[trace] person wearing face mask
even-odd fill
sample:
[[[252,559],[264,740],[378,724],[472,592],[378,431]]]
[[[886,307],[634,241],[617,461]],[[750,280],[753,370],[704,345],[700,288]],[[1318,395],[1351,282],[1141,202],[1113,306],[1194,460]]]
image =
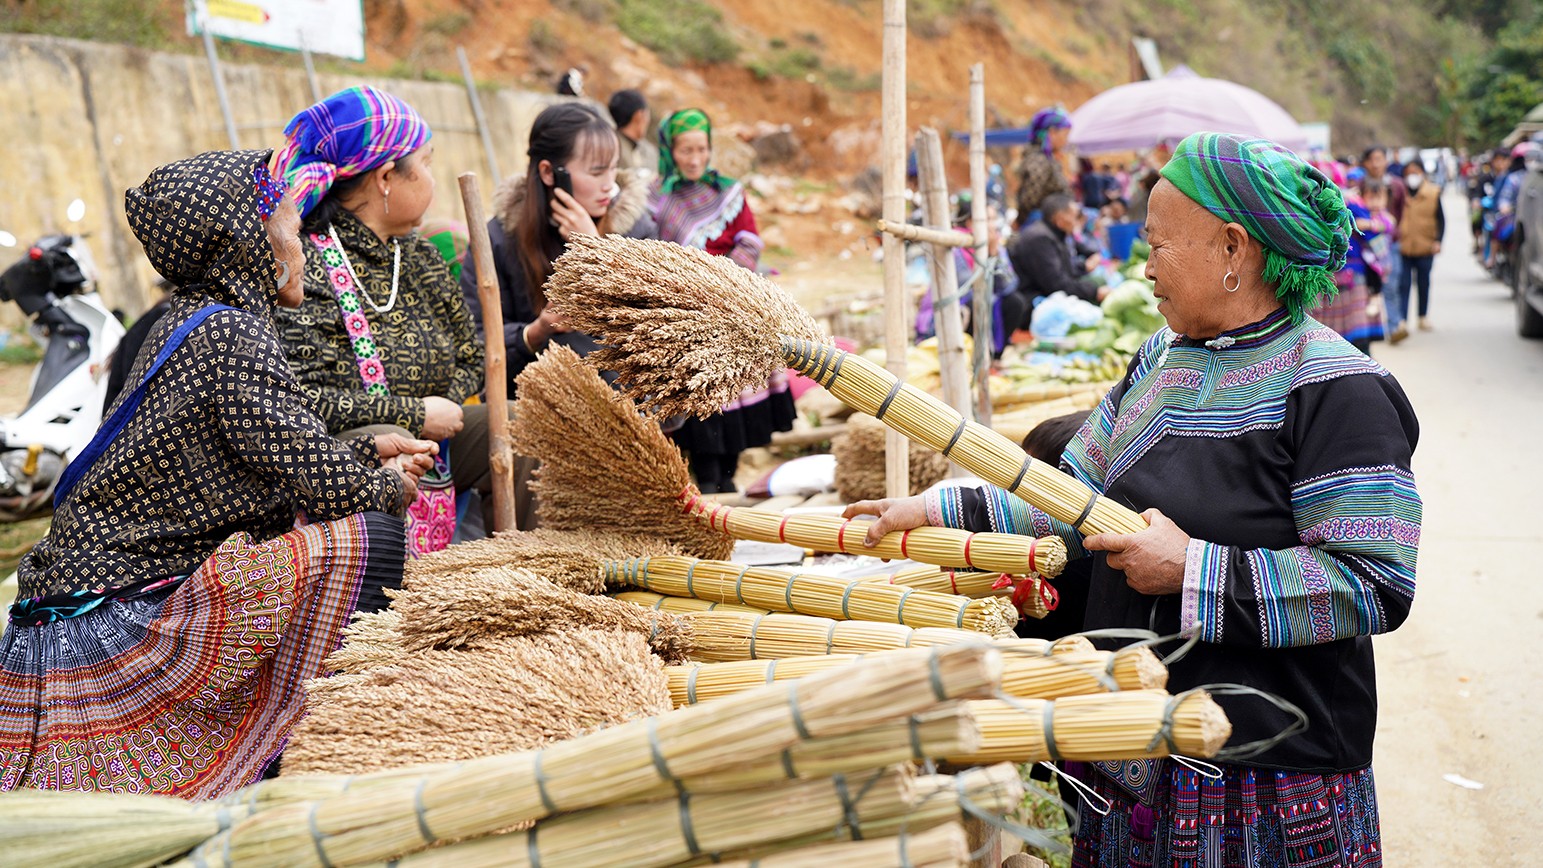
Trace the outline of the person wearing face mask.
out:
[[[390,433],[442,442],[455,492],[491,493],[486,405],[462,406],[484,388],[484,354],[468,310],[440,251],[417,230],[435,196],[430,127],[411,106],[388,92],[364,85],[341,91],[297,114],[286,128],[286,142],[277,159],[300,207],[304,253],[303,296],[298,307],[275,316],[294,371],[314,410],[337,437]],[[452,516],[416,549],[431,552],[447,543],[455,525],[453,502],[443,512]],[[516,504],[528,504],[530,498],[517,478]],[[442,498],[442,486],[429,499]]]
[[[702,110],[691,108],[673,113],[659,125],[660,176],[650,201],[662,239],[726,258],[754,272],[764,245],[742,184],[712,169],[712,123]],[[785,374],[779,370],[762,389],[746,390],[718,414],[704,420],[691,418],[671,434],[688,456],[700,490],[706,493],[733,492],[738,489],[734,479],[743,450],[769,444],[773,432],[791,430],[796,411]]]
[[[1059,291],[1092,302],[1101,301],[1109,289],[1089,275],[1094,257],[1084,261],[1074,261],[1068,240],[1082,219],[1082,211],[1077,202],[1068,194],[1058,193],[1047,196],[1042,204],[1043,216],[1011,240],[1007,246],[1008,257],[1019,280],[1019,290],[1029,303],[1019,328],[1027,328],[1035,300]]]
[[[543,287],[554,271],[553,264],[574,234],[617,234],[633,238],[655,238],[655,223],[648,211],[648,185],[632,173],[618,170],[619,142],[615,129],[594,109],[581,103],[561,103],[542,110],[531,127],[527,172],[507,179],[494,194],[494,215],[487,224],[501,303],[510,395],[514,395],[517,375],[551,343],[569,347],[583,357],[600,346],[591,336],[568,329],[547,302]],[[469,252],[462,260],[460,291],[474,318],[479,338],[484,338],[475,264]]]
[[[1398,222],[1398,236],[1403,264],[1398,277],[1399,288],[1387,310],[1388,324],[1393,336],[1401,339],[1406,336],[1410,289],[1418,291],[1418,326],[1420,330],[1431,330],[1428,316],[1431,273],[1434,255],[1440,252],[1446,223],[1438,184],[1428,182],[1424,167],[1417,159],[1405,166],[1403,181],[1407,191],[1403,212]]]
[[[125,196],[125,217],[154,269],[172,286],[169,309],[150,334],[102,428],[59,478],[52,529],[19,565],[19,594],[0,644],[0,790],[28,788],[153,793],[199,800],[219,798],[257,779],[305,711],[305,681],[328,674],[327,659],[355,612],[386,608],[385,589],[401,586],[405,553],[403,510],[417,498],[418,479],[433,462],[436,444],[389,433],[343,441],[331,437],[293,373],[271,320],[275,306],[299,305],[304,262],[298,209],[272,170],[271,150],[209,152],[158,168]],[[295,530],[297,510],[313,522]]]

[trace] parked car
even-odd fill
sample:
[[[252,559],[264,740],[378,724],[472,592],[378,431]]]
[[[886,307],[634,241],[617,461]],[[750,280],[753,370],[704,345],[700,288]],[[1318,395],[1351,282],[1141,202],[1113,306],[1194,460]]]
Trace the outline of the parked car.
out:
[[[1517,201],[1514,244],[1515,259],[1512,275],[1517,331],[1524,338],[1543,338],[1543,148],[1535,145],[1527,161],[1528,169]]]

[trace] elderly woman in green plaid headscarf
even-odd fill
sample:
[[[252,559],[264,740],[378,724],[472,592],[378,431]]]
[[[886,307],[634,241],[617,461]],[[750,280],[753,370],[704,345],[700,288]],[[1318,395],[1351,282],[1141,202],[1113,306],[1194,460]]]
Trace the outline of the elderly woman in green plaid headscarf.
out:
[[[1138,628],[1197,638],[1197,644],[1170,666],[1169,689],[1174,694],[1218,684],[1243,685],[1241,692],[1215,691],[1232,724],[1232,739],[1212,765],[1177,759],[1071,766],[1111,808],[1083,811],[1072,865],[1381,866],[1381,849],[1371,757],[1377,717],[1371,635],[1398,628],[1412,607],[1422,507],[1409,466],[1419,430],[1412,408],[1392,375],[1306,313],[1334,291],[1333,275],[1344,263],[1352,223],[1339,191],[1320,171],[1273,142],[1214,133],[1194,135],[1180,143],[1151,196],[1147,229],[1153,252],[1146,268],[1168,325],[1143,346],[1124,377],[1097,407],[1061,457],[1061,466],[1104,496],[1143,510],[1150,527],[1140,533],[1083,535],[998,489],[950,489],[905,500],[855,504],[847,514],[880,514],[870,536],[929,523],[975,530],[1063,536],[1074,559],[1061,581],[1089,581],[1085,628]]]
[[[672,113],[659,126],[660,178],[650,203],[658,225],[658,238],[726,257],[752,271],[756,269],[764,246],[742,184],[712,169],[712,126],[709,118],[701,109],[690,108]],[[737,491],[735,476],[743,449],[768,445],[774,432],[791,430],[796,411],[786,377],[779,371],[763,389],[748,390],[720,413],[703,420],[689,419],[672,436],[688,456],[700,490],[710,493]]]

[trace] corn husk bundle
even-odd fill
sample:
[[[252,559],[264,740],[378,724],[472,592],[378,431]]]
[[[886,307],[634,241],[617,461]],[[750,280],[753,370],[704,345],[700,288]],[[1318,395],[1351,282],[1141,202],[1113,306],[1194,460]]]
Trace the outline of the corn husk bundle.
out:
[[[620,557],[655,556],[686,553],[684,549],[654,537],[588,530],[560,530],[541,528],[536,530],[505,532],[480,540],[458,544],[407,562],[404,574],[404,585],[409,587],[421,582],[441,582],[466,572],[493,567],[517,566],[526,569],[563,587],[580,593],[599,594],[605,592],[598,568],[605,560]]]
[[[336,679],[317,679],[308,695],[308,713],[292,732],[283,761],[283,774],[361,774],[402,765],[462,760],[529,749],[667,711],[672,707],[661,661],[650,650],[643,635],[572,628],[554,633],[480,640],[473,650],[418,650],[393,664],[350,677],[340,686]]]
[[[968,572],[928,565],[920,565],[900,570],[889,576],[868,577],[861,580],[912,588],[937,593],[964,596],[977,599],[1012,596],[1023,581],[1030,583],[1019,605],[1019,613],[1028,618],[1043,618],[1051,611],[1052,587],[1047,587],[1047,580],[1037,575],[1024,576],[985,572]]]
[[[949,868],[968,864],[969,852],[967,837],[962,826],[957,823],[947,823],[921,832],[903,832],[896,836],[847,842],[812,845],[759,857],[752,861],[732,861],[715,863],[728,868],[824,868],[835,865],[845,868],[891,868],[898,865],[906,865],[912,868]]]
[[[1060,574],[1066,563],[1065,541],[1053,536],[1037,539],[1011,534],[970,532],[942,527],[919,527],[906,532],[886,534],[872,549],[862,544],[871,521],[814,514],[786,514],[713,504],[692,491],[679,498],[685,508],[709,527],[737,539],[790,544],[817,551],[864,555],[895,560],[910,559],[924,564],[1014,574],[1034,573],[1052,578]]]
[[[1009,696],[1040,699],[1123,690],[1161,689],[1167,682],[1167,670],[1147,647],[1137,646],[1114,652],[1096,651],[1049,655],[1004,654],[1003,690]],[[672,701],[677,707],[713,700],[765,684],[794,679],[846,665],[857,659],[859,655],[831,655],[719,663],[692,663],[665,667]]]
[[[699,662],[719,662],[811,656],[837,653],[861,655],[879,651],[979,642],[983,634],[950,628],[914,628],[899,624],[861,621],[840,621],[828,618],[774,613],[762,615],[719,610],[681,615],[690,620],[693,648],[692,659]],[[1016,638],[994,640],[994,644],[1008,652],[1042,654],[1092,650],[1092,644],[1083,637],[1071,636],[1053,642],[1039,639]]]
[[[1094,761],[1159,758],[1175,753],[1193,757],[1213,757],[1231,735],[1231,723],[1209,694],[1195,690],[1176,697],[1161,691],[1133,691],[1066,697],[1054,700],[984,700],[967,703],[982,727],[982,749],[948,760],[964,765],[1003,762],[1031,762],[1066,759]]]
[[[646,591],[621,591],[612,593],[613,598],[619,601],[633,604],[650,610],[681,614],[705,611],[731,611],[752,614],[767,614],[770,610],[756,607],[687,597],[677,597]]]
[[[778,845],[745,852],[725,854],[731,858],[751,858],[802,847],[836,838],[889,836],[955,821],[961,816],[962,803],[967,800],[978,810],[997,816],[1007,815],[1019,806],[1025,791],[1022,780],[1014,766],[1004,763],[966,770],[956,775],[918,775],[913,782],[914,806],[904,815],[875,811],[864,812],[860,804],[854,822],[829,830],[822,829]]]
[[[469,760],[449,770],[394,780],[371,789],[267,809],[206,841],[189,861],[212,865],[306,866],[339,865],[391,858],[436,842],[485,835],[528,821],[616,802],[677,778],[714,771],[774,754],[802,740],[855,732],[931,708],[942,700],[991,694],[1000,688],[1001,655],[986,645],[931,648],[928,665],[864,660],[850,667],[617,726],[527,752]]]
[[[399,613],[398,630],[405,650],[476,648],[512,636],[523,636],[581,628],[643,636],[657,654],[669,662],[686,657],[691,649],[688,624],[671,616],[658,617],[608,597],[575,594],[521,568],[490,567],[465,572],[451,580],[411,580],[396,597],[391,608]]]
[[[776,286],[720,257],[664,243],[610,237],[586,237],[568,245],[546,287],[548,297],[571,326],[596,336],[607,348],[589,358],[598,366],[617,371],[630,392],[664,414],[691,413],[706,417],[745,388],[759,385],[784,364],[808,375],[849,406],[868,414],[1083,532],[1137,532],[1147,526],[1140,516],[1053,467],[1027,459],[1018,445],[963,417],[939,400],[901,382],[875,364],[826,344],[812,320]]]
[[[847,421],[846,432],[833,440],[831,451],[836,460],[834,483],[839,496],[848,503],[881,499],[886,496],[885,473],[886,429],[882,423],[870,416],[858,413]],[[948,461],[937,453],[912,441],[909,445],[910,494],[920,493],[946,477],[948,472]]]
[[[515,452],[541,461],[533,483],[541,526],[563,530],[597,530],[660,537],[696,557],[727,558],[733,544],[694,525],[673,508],[672,499],[692,484],[679,450],[652,420],[641,418],[630,400],[614,391],[571,348],[552,346],[518,375],[515,413],[519,423],[510,427]]]
[[[973,599],[857,580],[850,580],[769,568],[746,567],[727,562],[675,557],[638,559],[606,565],[606,584],[636,586],[656,592],[763,607],[778,611],[843,619],[898,623],[916,627],[948,627],[971,630],[993,636],[1010,635],[1019,615],[1010,602],[997,598]]]

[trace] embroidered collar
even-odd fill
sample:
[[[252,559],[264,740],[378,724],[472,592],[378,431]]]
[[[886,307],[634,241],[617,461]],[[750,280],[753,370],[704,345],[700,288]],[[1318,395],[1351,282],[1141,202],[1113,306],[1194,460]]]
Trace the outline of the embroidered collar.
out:
[[[1262,319],[1244,326],[1223,332],[1210,339],[1202,340],[1180,335],[1173,342],[1175,346],[1192,347],[1203,347],[1215,350],[1222,350],[1231,348],[1244,349],[1258,346],[1267,342],[1292,328],[1290,313],[1284,307],[1280,307]]]

